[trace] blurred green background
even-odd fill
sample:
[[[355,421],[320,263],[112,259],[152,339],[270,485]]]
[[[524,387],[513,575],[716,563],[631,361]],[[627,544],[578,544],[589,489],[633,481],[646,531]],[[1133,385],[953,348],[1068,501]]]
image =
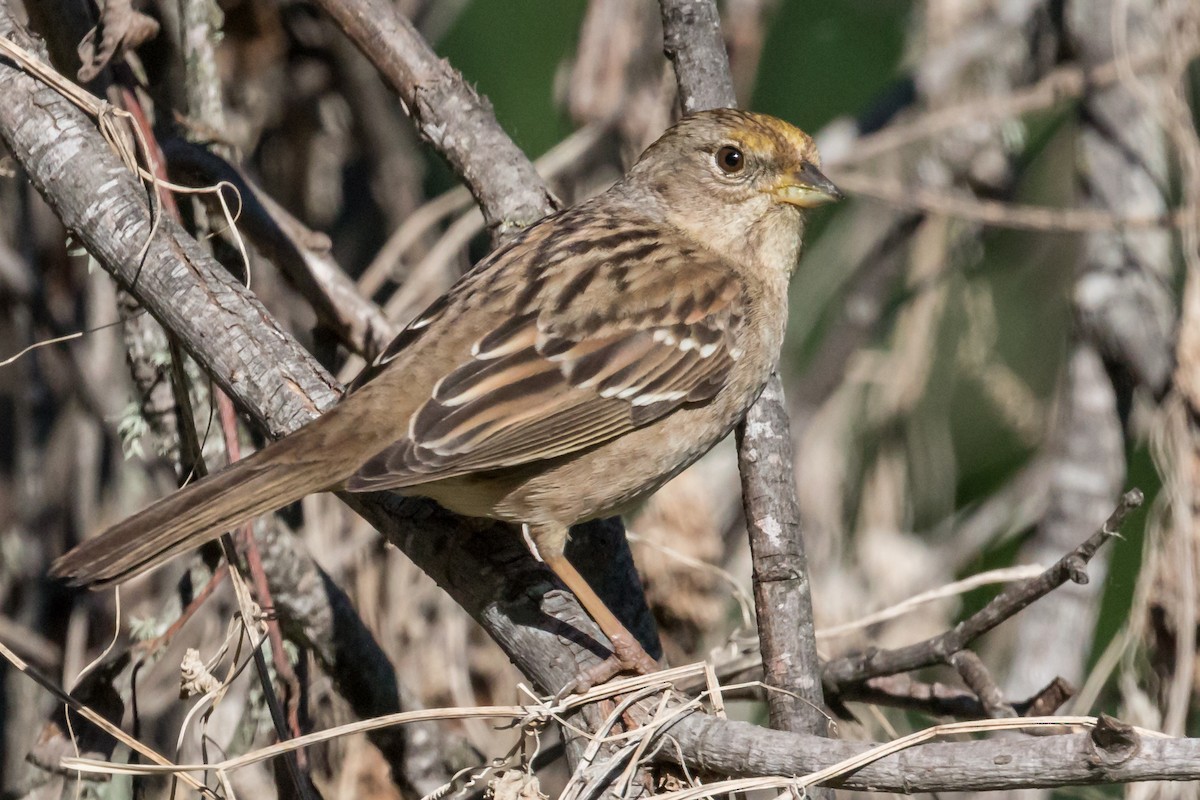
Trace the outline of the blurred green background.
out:
[[[907,0],[843,0],[839,2],[784,0],[772,17],[753,98],[739,98],[746,106],[782,117],[812,132],[842,114],[859,115],[897,76],[911,3]],[[477,0],[470,2],[435,48],[493,101],[498,119],[530,155],[539,155],[570,132],[570,125],[554,101],[554,83],[559,70],[573,52],[586,5],[584,0]]]

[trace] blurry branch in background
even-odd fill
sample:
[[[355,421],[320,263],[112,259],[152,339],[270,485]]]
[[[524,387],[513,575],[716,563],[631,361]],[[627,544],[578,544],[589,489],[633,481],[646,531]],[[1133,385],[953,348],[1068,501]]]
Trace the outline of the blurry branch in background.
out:
[[[474,206],[453,221],[419,261],[404,273],[402,283],[385,305],[384,312],[387,319],[405,324],[450,287],[458,275],[454,262],[466,249],[470,241],[483,230],[484,219]],[[548,180],[553,180],[582,161],[606,139],[612,125],[600,123],[579,129],[549,150],[533,163],[539,175]],[[421,228],[406,221],[398,229],[385,247],[396,245],[386,256],[382,250],[368,269],[383,267],[395,272],[404,253],[401,244],[414,242],[421,234]],[[440,211],[443,204],[436,199],[429,204]],[[456,195],[453,190],[445,195],[452,200]],[[434,214],[422,219],[422,224],[429,222]],[[366,273],[360,284],[366,282]]]
[[[987,287],[972,286],[970,270],[981,262],[986,230],[974,209],[999,210],[1005,222],[1010,205],[993,200],[1014,194],[1022,139],[1005,134],[1008,120],[991,116],[963,117],[960,111],[985,103],[998,107],[1046,68],[1047,54],[1034,40],[1048,29],[1043,3],[1022,3],[1001,13],[994,7],[935,2],[921,7],[907,58],[913,72],[914,102],[877,133],[843,138],[834,128],[819,138],[829,174],[852,190],[862,183],[868,202],[852,201],[812,247],[798,277],[817,290],[817,300],[798,295],[797,320],[823,313],[824,302],[836,301],[793,394],[801,427],[799,481],[811,548],[825,556],[817,591],[824,617],[837,622],[854,614],[853,603],[867,596],[880,606],[955,577],[946,549],[906,532],[954,511],[957,469],[948,405],[953,381],[984,380],[1004,365],[995,361],[995,317]],[[914,132],[872,152],[869,171],[848,171],[839,165],[866,165],[857,145],[886,140],[892,128]],[[882,210],[868,198],[901,185],[908,197],[895,208]],[[975,375],[960,375],[942,359],[971,357]],[[922,125],[926,118],[958,122],[946,129]],[[821,264],[832,274],[804,273],[805,264]],[[1040,434],[1037,416],[1020,432]],[[942,134],[926,139],[923,132],[935,129]],[[949,336],[960,342],[946,347]]]
[[[1169,298],[1171,254],[1153,243],[1170,240],[1173,229],[1189,230],[1200,213],[1186,190],[1176,208],[1169,208],[1169,179],[1160,172],[1151,185],[1138,174],[1167,162],[1154,118],[1163,104],[1161,96],[1148,96],[1141,107],[1107,114],[1103,106],[1132,80],[1182,93],[1186,68],[1200,49],[1193,13],[1185,13],[1188,4],[1068,3],[1067,21],[1090,17],[1071,44],[1077,63],[1058,68],[1024,89],[1019,82],[1035,76],[1020,73],[1055,45],[1058,34],[1039,22],[1043,3],[1009,4],[1009,39],[997,39],[1002,22],[983,11],[978,21],[961,4],[927,3],[921,11],[923,34],[933,40],[924,56],[914,57],[923,104],[877,132],[843,140],[832,132],[822,149],[829,174],[853,193],[880,198],[921,219],[936,214],[950,221],[935,238],[959,237],[941,256],[951,267],[940,273],[913,273],[910,295],[896,313],[895,331],[924,303],[931,316],[940,312],[926,298],[963,279],[956,273],[979,251],[984,231],[970,232],[970,223],[1060,234],[1085,233],[1092,262],[1097,254],[1121,262],[1108,272],[1109,288],[1081,278],[1076,301],[1100,310],[1059,391],[1056,426],[1022,475],[965,519],[976,533],[969,541],[949,543],[955,555],[946,565],[956,573],[979,555],[994,533],[1040,524],[1060,533],[1029,557],[1044,563],[1080,538],[1119,492],[1127,447],[1124,448],[1109,369],[1135,374],[1152,394],[1162,393],[1163,363],[1169,364],[1174,302]],[[914,475],[925,464],[952,460],[952,450],[918,451],[918,438],[938,439],[915,429],[899,438],[900,455],[887,460],[877,452],[918,401],[926,402],[912,360],[894,357],[906,341],[898,335],[891,342],[894,372],[887,355],[846,370],[847,354],[890,321],[885,316],[891,283],[875,280],[875,290],[861,297],[853,283],[846,293],[847,325],[826,329],[807,381],[797,385],[805,412],[828,397],[820,388],[837,386],[844,371],[864,384],[862,393],[843,390],[846,400],[799,419],[816,423],[810,433],[823,447],[810,454],[812,475],[801,468],[804,496],[828,505],[831,497],[861,491],[858,508],[817,509],[837,540],[848,523],[861,539],[873,529],[902,532],[918,512]],[[1011,197],[1015,184],[994,167],[1005,162],[981,147],[977,156],[962,157],[987,135],[1002,143],[999,152],[1014,170],[1025,123],[1018,116],[1081,97],[1079,123],[1085,137],[1112,139],[1114,152],[1100,160],[1084,149],[1080,159],[1088,175],[1080,181],[1086,208],[1052,208],[975,197]],[[1066,595],[1061,603],[1039,603],[1017,622],[1023,628],[1040,628],[1039,637],[1019,639],[1013,649],[1030,671],[1015,691],[1026,692],[1060,670],[1078,681],[1095,626],[1072,611],[1081,601]],[[840,471],[828,450],[862,436],[863,457],[879,461],[876,472],[864,469],[863,486],[836,484]],[[872,288],[872,280],[908,245],[905,236],[879,236],[888,251],[854,262],[853,282]],[[825,236],[842,234],[841,253],[867,251],[861,242],[883,226],[863,213],[854,225],[835,221]],[[867,392],[893,397],[879,430],[863,435],[856,405]],[[1176,138],[1195,141],[1186,102],[1175,102]],[[1104,564],[1098,564],[1083,606],[1093,618],[1098,609]],[[925,326],[923,347],[909,348],[917,359],[931,359],[942,345]],[[1193,559],[1177,548],[1164,560],[1189,570]],[[1191,662],[1194,643],[1182,637],[1177,662]],[[1013,64],[1019,68],[1006,78],[1005,62],[1022,49],[1032,55]],[[912,247],[911,258],[930,260],[931,242]],[[1195,607],[1181,580],[1179,609]],[[1062,235],[1053,245],[1069,253],[1072,237]],[[1177,687],[1174,709],[1186,708],[1184,689]],[[1124,53],[1101,44],[1128,39]],[[943,551],[929,552],[925,564],[936,564]],[[1028,13],[1023,24],[1010,25],[1016,13]],[[1178,630],[1194,630],[1185,616]],[[1157,728],[1157,721],[1142,717],[1141,724]],[[924,318],[927,326],[938,325],[934,316]]]
[[[734,84],[735,96],[748,103],[759,77],[759,66],[762,53],[769,32],[771,20],[779,9],[782,0],[725,0],[722,6],[724,10],[722,24]]]
[[[664,61],[661,13],[656,4],[642,0],[589,0],[579,33],[579,39],[567,84],[565,105],[575,123],[586,125],[611,123],[617,135],[617,147],[624,162],[634,158],[672,122],[677,106],[674,95],[676,78]]]
[[[238,226],[262,256],[275,265],[302,294],[316,312],[320,323],[332,332],[351,351],[370,361],[384,349],[398,331],[375,304],[366,299],[331,255],[332,244],[326,235],[310,230],[257,187],[236,167],[209,149],[177,138],[160,142],[172,176],[202,186],[226,184],[236,191],[240,207]]]
[[[1176,280],[1171,230],[1116,228],[1089,232],[1082,237],[1071,295],[1076,320],[1055,419],[1043,450],[1050,457],[1050,505],[1019,557],[1036,562],[1061,549],[1098,521],[1097,506],[1111,502],[1127,481],[1126,455],[1140,434],[1131,413],[1135,391],[1149,407],[1163,395],[1170,374],[1177,302],[1171,287]],[[1065,39],[1084,70],[1103,70],[1115,62],[1117,81],[1088,89],[1078,107],[1074,180],[1083,205],[1117,216],[1170,215],[1168,187],[1172,147],[1154,110],[1185,78],[1186,63],[1197,53],[1196,13],[1168,0],[1112,0],[1085,2],[1074,0],[1064,9]],[[1007,688],[1017,693],[1032,690],[1049,671],[1079,685],[1085,679],[1089,651],[1100,614],[1103,580],[1093,585],[1068,587],[1058,604],[1038,607],[1018,622]],[[1159,69],[1142,73],[1141,89],[1131,83],[1134,53],[1159,52]],[[1163,409],[1151,410],[1151,429],[1163,424]],[[1162,721],[1137,718],[1129,721],[1158,728]],[[1107,559],[1097,561],[1096,578],[1104,577]],[[1172,467],[1160,464],[1160,474],[1170,476]],[[1181,199],[1185,209],[1196,200],[1186,195]],[[1192,27],[1191,36],[1177,33]]]
[[[831,170],[860,170],[866,163],[905,147],[917,144],[965,124],[985,122],[1001,122],[1033,112],[1048,110],[1068,100],[1078,99],[1087,93],[1107,88],[1116,82],[1124,69],[1151,75],[1161,72],[1166,66],[1166,58],[1162,50],[1154,49],[1126,59],[1113,59],[1090,69],[1073,64],[1058,67],[1030,86],[1016,89],[1004,94],[971,100],[941,108],[925,111],[913,119],[897,121],[877,131],[858,138],[851,149],[841,149],[824,158]],[[1190,59],[1200,53],[1200,43],[1184,44],[1192,49],[1181,54]]]
[[[1107,233],[1115,230],[1180,228],[1199,213],[1200,209],[1188,207],[1156,214],[1133,214],[1129,215],[1093,209],[1065,209],[1008,202],[964,198],[943,191],[907,185],[903,182],[853,173],[837,173],[838,184],[849,193],[881,201],[900,209],[941,215],[994,227],[1019,229],[1050,233]]]
[[[1197,620],[1200,613],[1200,379],[1200,213],[1183,226],[1179,242],[1185,268],[1181,320],[1176,334],[1171,387],[1154,439],[1155,462],[1164,478],[1162,512],[1149,531],[1131,626],[1163,685],[1151,704],[1129,669],[1122,677],[1121,690],[1126,707],[1160,712],[1162,729],[1169,734],[1187,730],[1195,714],[1200,675],[1197,646]],[[1135,44],[1129,31],[1117,26],[1146,12],[1127,0],[1114,1],[1112,34],[1114,47],[1123,64],[1122,84],[1132,96],[1138,110],[1162,130],[1179,164],[1178,185],[1184,204],[1200,204],[1200,138],[1197,134],[1198,114],[1194,107],[1196,70],[1191,44],[1200,39],[1200,11],[1193,2],[1163,2],[1173,14],[1162,44],[1170,65],[1169,80],[1159,84],[1134,74],[1126,57]]]

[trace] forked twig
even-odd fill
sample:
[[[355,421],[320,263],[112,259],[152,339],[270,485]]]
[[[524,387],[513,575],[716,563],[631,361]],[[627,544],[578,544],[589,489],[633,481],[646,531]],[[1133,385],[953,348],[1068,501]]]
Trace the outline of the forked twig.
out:
[[[905,672],[945,662],[953,654],[961,650],[971,642],[1066,582],[1087,583],[1086,566],[1102,545],[1119,534],[1119,528],[1128,514],[1143,503],[1144,497],[1140,490],[1134,489],[1126,493],[1119,504],[1106,521],[1092,536],[1037,577],[1005,588],[982,609],[936,637],[905,647],[889,650],[879,650],[833,660],[824,667],[823,676],[825,684],[836,691],[837,687],[874,677]]]

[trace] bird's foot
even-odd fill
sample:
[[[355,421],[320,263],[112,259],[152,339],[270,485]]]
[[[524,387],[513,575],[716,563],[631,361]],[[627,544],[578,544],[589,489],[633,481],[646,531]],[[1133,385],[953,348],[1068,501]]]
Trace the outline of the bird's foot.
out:
[[[571,694],[585,692],[608,681],[618,674],[625,672],[645,675],[659,670],[659,665],[630,633],[615,635],[611,641],[613,652],[607,659],[583,670],[556,695],[557,699],[561,699]]]

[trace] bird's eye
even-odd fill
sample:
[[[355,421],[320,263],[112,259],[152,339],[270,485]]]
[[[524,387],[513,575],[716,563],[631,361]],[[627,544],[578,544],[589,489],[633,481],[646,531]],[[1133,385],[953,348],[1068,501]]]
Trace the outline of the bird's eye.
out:
[[[738,173],[744,169],[745,163],[744,155],[738,148],[731,146],[724,146],[717,151],[715,158],[718,167],[725,173],[730,175]]]

